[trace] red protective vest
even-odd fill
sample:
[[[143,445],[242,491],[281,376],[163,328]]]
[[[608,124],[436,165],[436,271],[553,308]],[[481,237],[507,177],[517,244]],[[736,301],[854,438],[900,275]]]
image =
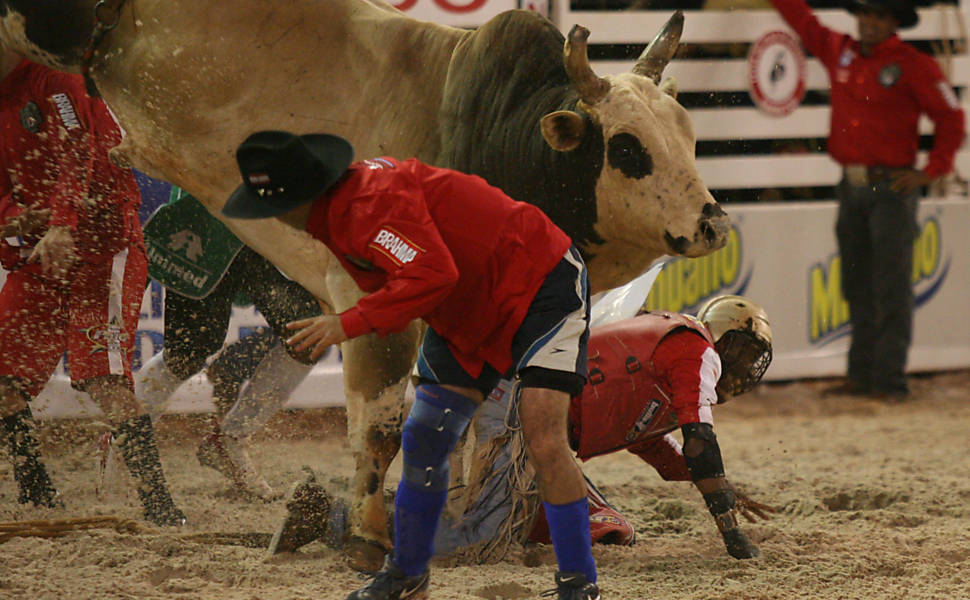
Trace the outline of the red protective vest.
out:
[[[589,382],[581,395],[573,398],[570,409],[571,441],[580,458],[585,459],[641,444],[647,440],[659,438],[679,425],[672,392],[657,375],[653,360],[654,353],[661,341],[675,330],[687,329],[698,333],[713,347],[713,341],[706,327],[693,317],[661,311],[656,311],[595,329],[591,332],[588,355]]]

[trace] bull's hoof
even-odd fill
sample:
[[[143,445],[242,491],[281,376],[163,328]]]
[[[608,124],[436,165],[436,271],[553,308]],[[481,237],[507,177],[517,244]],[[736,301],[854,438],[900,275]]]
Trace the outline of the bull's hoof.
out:
[[[345,544],[344,549],[348,564],[352,569],[369,574],[378,572],[383,567],[385,556],[391,551],[378,542],[357,536],[351,536]]]
[[[267,554],[271,556],[283,552],[291,552],[317,539],[326,537],[331,514],[331,506],[335,500],[318,484],[312,471],[306,468],[308,475],[303,481],[295,484],[288,495],[286,503],[288,513],[272,538]]]

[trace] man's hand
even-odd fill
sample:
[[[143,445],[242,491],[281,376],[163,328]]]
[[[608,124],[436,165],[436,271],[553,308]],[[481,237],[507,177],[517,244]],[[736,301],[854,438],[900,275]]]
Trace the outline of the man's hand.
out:
[[[289,329],[298,331],[285,341],[297,351],[303,351],[309,348],[313,348],[310,357],[314,360],[322,356],[326,349],[331,345],[340,343],[348,339],[343,329],[339,316],[333,315],[323,315],[291,322],[285,326]]]
[[[759,516],[762,520],[766,520],[772,517],[768,513],[777,513],[776,509],[768,505],[760,503],[751,499],[743,493],[735,486],[731,485],[735,495],[735,510],[739,513],[747,520],[753,523],[757,522]]]
[[[50,213],[50,209],[46,208],[28,208],[27,210],[12,218],[0,228],[0,238],[27,235],[39,227],[47,223]]]
[[[73,237],[68,226],[55,226],[48,230],[27,259],[28,263],[41,263],[43,275],[60,280],[66,279],[69,270],[77,259]]]
[[[907,194],[921,187],[928,185],[934,181],[934,178],[920,170],[910,169],[906,169],[893,174],[890,189],[896,193]]]

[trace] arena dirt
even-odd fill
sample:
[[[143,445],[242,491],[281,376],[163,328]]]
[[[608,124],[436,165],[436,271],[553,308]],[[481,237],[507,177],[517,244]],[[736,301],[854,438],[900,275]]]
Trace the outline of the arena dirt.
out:
[[[676,599],[970,599],[970,461],[967,442],[970,422],[970,371],[916,378],[912,401],[897,405],[846,397],[821,397],[819,391],[831,382],[772,384],[715,411],[716,427],[730,478],[756,499],[780,509],[771,521],[742,526],[762,550],[761,558],[741,562],[728,557],[698,494],[687,482],[666,483],[632,455],[620,454],[596,459],[584,465],[590,476],[639,529],[635,547],[596,547],[603,600]],[[160,425],[163,461],[176,499],[191,521],[179,534],[123,534],[108,530],[72,533],[57,539],[15,538],[0,545],[0,598],[23,600],[70,599],[288,599],[341,600],[365,580],[345,567],[340,555],[319,543],[267,560],[260,549],[200,542],[191,535],[205,533],[270,533],[284,513],[283,503],[253,504],[234,494],[219,476],[198,466],[194,453],[202,428],[202,418],[165,416]],[[108,515],[137,518],[140,513],[135,493],[123,478],[110,485],[102,501],[97,498],[95,438],[104,425],[88,421],[62,421],[42,427],[45,453],[66,507],[49,511],[16,505],[16,489],[5,455],[0,466],[0,521]],[[273,485],[283,489],[301,477],[301,465],[311,465],[333,490],[346,491],[352,466],[339,416],[332,412],[304,412],[279,416],[256,442],[254,457]],[[551,549],[541,546],[489,566],[440,566],[433,571],[431,597],[437,600],[532,599],[551,586],[554,563]]]

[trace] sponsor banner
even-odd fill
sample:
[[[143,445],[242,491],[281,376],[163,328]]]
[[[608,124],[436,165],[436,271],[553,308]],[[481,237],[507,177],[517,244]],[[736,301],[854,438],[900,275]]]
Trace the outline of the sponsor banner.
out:
[[[647,307],[694,314],[707,299],[720,294],[743,294],[762,305],[770,318],[774,339],[774,359],[765,379],[778,380],[843,375],[850,332],[848,306],[841,293],[840,262],[834,231],[837,208],[835,201],[762,205],[726,206],[734,224],[727,247],[709,256],[697,259],[673,259],[665,265],[647,299]],[[970,217],[970,200],[923,200],[918,215],[920,234],[914,249],[913,287],[916,300],[913,341],[909,361],[909,371],[932,371],[970,367],[970,329],[953,325],[964,321],[966,299],[970,293],[970,240],[961,229]]]
[[[694,314],[707,299],[720,294],[744,294],[763,306],[770,317],[774,338],[774,360],[766,375],[768,381],[843,375],[849,336],[848,308],[840,290],[839,271],[840,261],[834,236],[836,202],[776,204],[727,206],[733,222],[728,246],[705,258],[668,260],[645,301],[648,307]],[[916,298],[913,344],[909,363],[910,371],[931,371],[970,367],[970,328],[963,326],[970,289],[970,239],[963,230],[970,217],[970,200],[923,200],[918,215],[920,234],[914,249],[913,285]],[[339,351],[331,350],[294,394],[288,407],[313,407],[342,405],[344,400]],[[34,406],[40,415],[68,416],[99,413],[82,394],[72,391],[62,365]],[[134,355],[136,365],[163,348],[162,287],[153,282],[145,296]],[[209,384],[201,374],[182,385],[169,407],[170,412],[200,412],[212,410]],[[227,342],[233,341],[264,321],[253,308],[235,308]],[[5,276],[0,270],[0,285]]]

